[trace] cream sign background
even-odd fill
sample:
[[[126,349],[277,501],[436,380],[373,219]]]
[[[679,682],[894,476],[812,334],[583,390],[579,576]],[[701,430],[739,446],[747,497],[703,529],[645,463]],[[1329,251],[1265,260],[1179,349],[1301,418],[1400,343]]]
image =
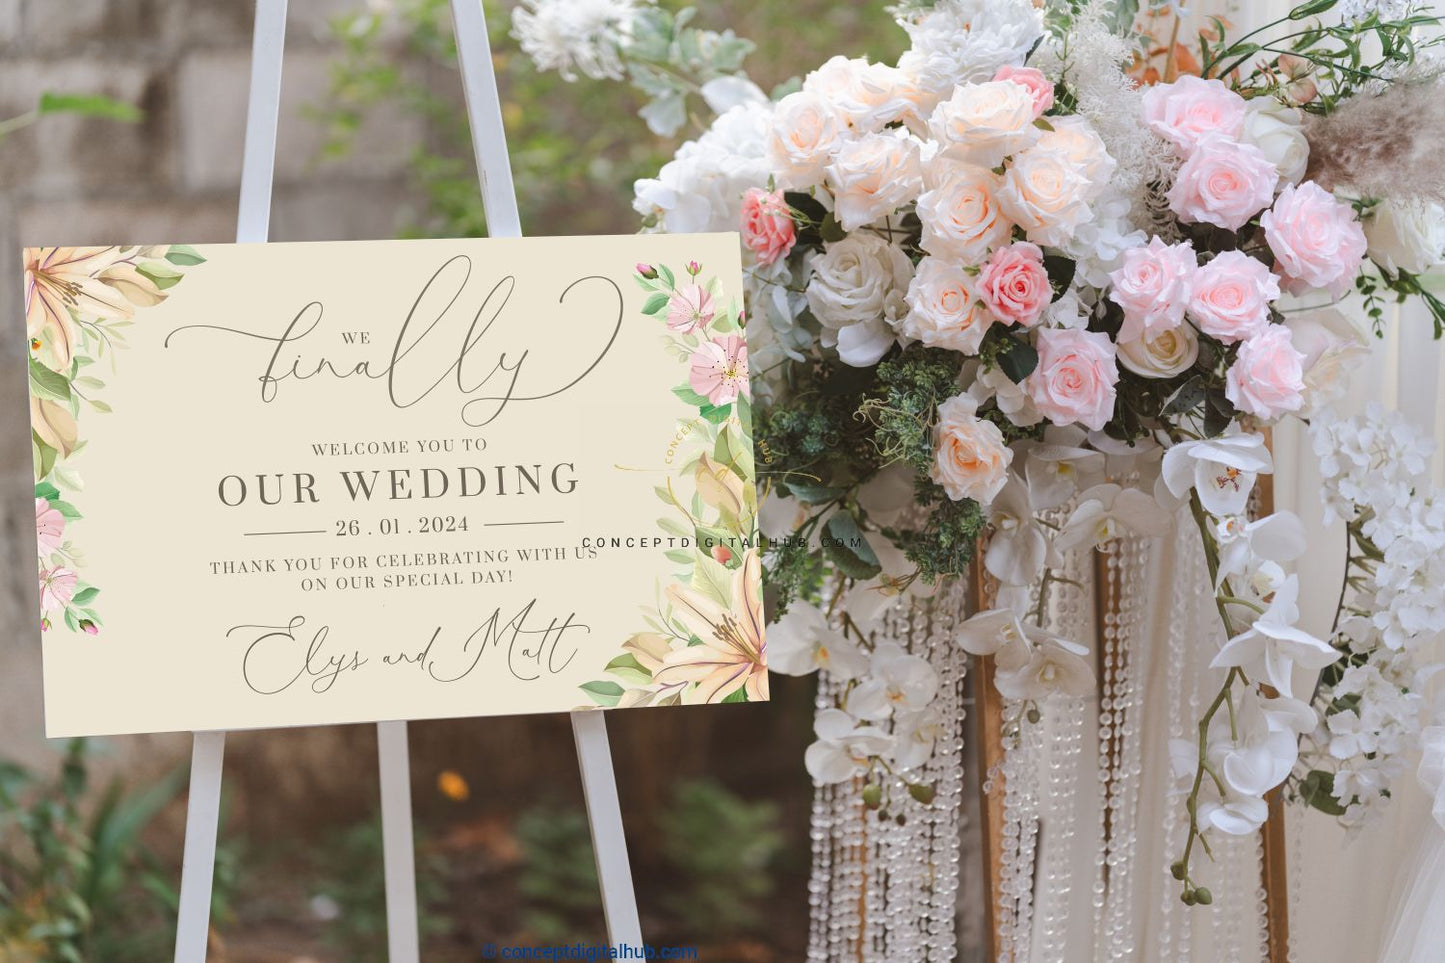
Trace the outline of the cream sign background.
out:
[[[26,281],[47,717],[49,735],[216,729],[763,699],[767,697],[755,541],[756,503],[736,236],[707,235],[27,250]]]

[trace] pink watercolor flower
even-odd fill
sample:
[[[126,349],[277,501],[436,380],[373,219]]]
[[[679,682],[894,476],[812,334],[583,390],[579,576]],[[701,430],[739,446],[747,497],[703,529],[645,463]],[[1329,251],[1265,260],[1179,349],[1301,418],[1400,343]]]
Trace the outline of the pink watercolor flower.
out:
[[[638,262],[635,266],[637,273],[644,278],[650,280],[658,277],[658,273],[654,267],[643,262]]]
[[[78,586],[78,576],[76,572],[59,566],[49,569],[42,569],[39,575],[40,597],[40,607],[43,615],[65,607],[72,599]]]
[[[61,512],[51,506],[50,502],[44,498],[37,497],[35,506],[36,514],[36,529],[39,552],[42,557],[48,556],[59,549],[61,545],[65,526],[65,519]]]
[[[759,265],[770,265],[789,254],[796,241],[796,228],[782,191],[767,191],[754,186],[744,194],[741,218],[741,229],[744,245],[755,253]]]
[[[1076,329],[1042,328],[1038,334],[1038,365],[1023,385],[1039,412],[1056,425],[1065,426],[1077,423],[1091,430],[1101,430],[1112,415],[1116,396],[1115,386],[1119,378],[1114,346],[1107,334]]]
[[[1348,290],[1360,268],[1367,246],[1366,236],[1350,205],[1338,200],[1312,180],[1286,187],[1261,219],[1267,241],[1277,260],[1276,268],[1285,279],[1287,290],[1297,295],[1311,288],[1322,288],[1338,298]]]
[[[1300,410],[1302,404],[1304,355],[1294,347],[1290,329],[1282,325],[1271,325],[1262,333],[1242,343],[1235,359],[1226,375],[1226,397],[1236,408],[1261,418],[1272,419],[1284,413]]]
[[[1179,169],[1174,183],[1167,195],[1171,209],[1186,223],[1210,223],[1235,232],[1271,203],[1279,178],[1278,169],[1257,146],[1216,136],[1204,139]]]
[[[1225,343],[1233,343],[1251,338],[1263,332],[1269,323],[1269,304],[1280,296],[1277,277],[1262,262],[1239,251],[1225,251],[1198,269],[1195,273],[1188,313],[1201,331]]]
[[[686,335],[706,327],[713,319],[715,315],[711,294],[699,284],[689,284],[677,289],[670,299],[667,318],[668,327]]]
[[[1054,86],[1040,70],[1034,67],[1006,65],[999,68],[992,80],[997,81],[1011,81],[1024,87],[1029,93],[1034,105],[1034,116],[1036,120],[1054,105]]]
[[[1195,253],[1188,241],[1169,246],[1156,236],[1146,246],[1133,248],[1124,253],[1121,266],[1109,274],[1112,284],[1108,297],[1123,309],[1124,321],[1118,336],[1120,343],[1150,337],[1177,326],[1182,322],[1190,297],[1197,263]]]
[[[1246,101],[1218,79],[1204,79],[1191,75],[1183,75],[1174,83],[1153,85],[1143,94],[1143,113],[1146,124],[1158,135],[1173,144],[1181,155],[1189,155],[1206,138],[1214,134],[1236,139],[1242,131],[1246,113]]]
[[[979,294],[984,303],[1000,322],[1030,327],[1036,324],[1051,301],[1053,294],[1047,272],[1044,267],[1040,248],[1029,242],[1017,242],[1008,246],[996,249],[981,269],[978,280]]]
[[[740,335],[729,335],[703,342],[692,354],[690,360],[690,384],[697,393],[706,397],[711,405],[718,406],[734,402],[739,395],[750,397],[749,373],[746,342]]]
[[[720,564],[727,564],[733,557],[733,553],[730,548],[725,545],[718,544],[713,546],[710,552],[711,556]]]

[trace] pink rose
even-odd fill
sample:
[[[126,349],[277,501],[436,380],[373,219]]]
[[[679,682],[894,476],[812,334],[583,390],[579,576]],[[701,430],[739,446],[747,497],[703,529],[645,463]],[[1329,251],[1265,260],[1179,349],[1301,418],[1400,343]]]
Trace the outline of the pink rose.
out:
[[[1235,232],[1271,203],[1279,177],[1278,171],[1261,150],[1253,145],[1215,137],[1204,139],[1179,169],[1175,182],[1167,195],[1171,209],[1186,223],[1210,223]]]
[[[1120,267],[1110,273],[1111,287],[1108,297],[1123,309],[1124,321],[1118,336],[1120,342],[1133,341],[1177,326],[1182,322],[1190,297],[1197,262],[1194,250],[1188,241],[1169,246],[1156,236],[1146,246],[1133,248],[1124,253]]]
[[[771,265],[782,257],[786,257],[796,243],[796,228],[781,190],[770,192],[753,186],[744,194],[741,218],[741,229],[744,245],[755,253],[759,265]]]
[[[1338,298],[1349,288],[1358,272],[1367,247],[1366,236],[1351,206],[1338,200],[1313,181],[1286,187],[1261,219],[1267,241],[1277,260],[1276,268],[1284,277],[1287,291],[1297,294],[1311,288],[1324,288]]]
[[[1225,251],[1198,269],[1195,274],[1188,312],[1201,331],[1226,344],[1253,338],[1263,332],[1269,323],[1269,304],[1280,296],[1277,278],[1262,262],[1239,251]]]
[[[1012,81],[1027,89],[1034,105],[1034,116],[1036,120],[1054,105],[1054,86],[1040,70],[1031,67],[1010,65],[1006,64],[999,69],[992,79],[996,81]]]
[[[1024,382],[1024,387],[1040,413],[1057,425],[1066,426],[1076,422],[1091,430],[1102,429],[1113,413],[1118,375],[1114,346],[1107,334],[1076,329],[1043,328],[1039,331],[1037,350],[1040,358],[1036,369]]]
[[[48,556],[60,548],[66,520],[60,511],[52,507],[48,499],[37,497],[35,501],[37,542],[41,557]]]
[[[1001,322],[1029,327],[1035,324],[1051,301],[1053,293],[1042,259],[1042,252],[1036,245],[1026,242],[1019,242],[995,250],[979,272],[978,287],[981,299]]]
[[[1148,89],[1143,96],[1143,113],[1146,124],[1157,134],[1174,145],[1181,155],[1187,155],[1195,149],[1201,140],[1211,135],[1223,135],[1229,138],[1237,138],[1242,130],[1246,112],[1246,101],[1217,79],[1205,79],[1185,74],[1172,84],[1158,84]]]
[[[718,406],[734,402],[739,395],[750,397],[749,373],[746,342],[740,335],[729,335],[704,342],[690,356],[690,385],[699,394],[705,396],[711,405]]]
[[[696,284],[690,284],[677,289],[670,299],[667,318],[667,327],[687,335],[705,327],[712,321],[715,314],[711,296],[705,288]]]
[[[1297,411],[1302,405],[1304,355],[1293,346],[1290,330],[1282,325],[1271,325],[1263,332],[1241,344],[1237,355],[1226,376],[1226,397],[1238,409],[1261,418],[1272,419],[1286,412]]]

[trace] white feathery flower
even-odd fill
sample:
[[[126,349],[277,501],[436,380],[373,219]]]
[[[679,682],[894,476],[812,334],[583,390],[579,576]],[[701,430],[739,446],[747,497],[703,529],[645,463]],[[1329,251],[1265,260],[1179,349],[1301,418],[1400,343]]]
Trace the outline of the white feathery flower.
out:
[[[577,80],[577,71],[593,79],[620,79],[624,76],[621,53],[631,41],[635,19],[642,4],[639,0],[524,0],[513,11],[513,34],[525,54],[543,71],[555,70],[567,81]]]

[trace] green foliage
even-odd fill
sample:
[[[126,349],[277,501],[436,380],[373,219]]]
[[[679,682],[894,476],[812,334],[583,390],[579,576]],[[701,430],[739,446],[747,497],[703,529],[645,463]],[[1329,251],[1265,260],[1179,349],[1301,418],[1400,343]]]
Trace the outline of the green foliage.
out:
[[[880,362],[877,371],[877,389],[864,403],[860,411],[876,429],[872,443],[884,462],[903,461],[921,475],[927,475],[933,458],[932,428],[938,406],[959,391],[960,355],[949,350],[912,345],[895,356]]]
[[[812,604],[820,600],[827,570],[822,557],[810,549],[805,539],[793,537],[768,544],[764,573],[764,583],[771,599],[774,618],[781,617],[795,601]]]
[[[578,917],[596,919],[600,905],[597,876],[586,818],[580,811],[543,805],[528,809],[517,821],[516,832],[524,857],[519,887],[524,903],[521,922],[528,933],[539,941],[562,941],[582,936],[573,921]]]
[[[826,477],[832,485],[865,478],[878,468],[875,450],[869,441],[868,425],[856,415],[872,382],[872,371],[854,368],[835,359],[806,366],[797,379],[799,387],[776,404],[756,408],[755,435],[759,449],[769,453],[780,482],[787,487],[805,486]]]
[[[105,787],[92,807],[86,805],[91,786],[89,742],[77,739],[68,743],[58,774],[51,779],[18,764],[0,761],[0,959],[74,963],[103,960],[107,963],[150,963],[169,954],[176,895],[172,882],[177,868],[163,864],[141,838],[155,817],[180,791],[185,773],[177,770],[142,789],[132,789],[117,780]],[[227,920],[235,869],[229,849],[219,852],[212,911],[217,920]]]
[[[918,567],[919,576],[931,584],[944,577],[963,575],[975,554],[977,542],[987,524],[987,520],[980,506],[970,499],[952,500],[940,487],[921,478],[917,493],[920,503],[930,506],[927,519],[922,528],[886,532],[903,550],[909,561]]]
[[[337,912],[325,930],[324,939],[352,963],[384,963],[387,959],[385,884],[381,869],[384,858],[380,818],[373,817],[332,833],[316,850],[314,895],[333,901]],[[447,926],[439,911],[445,897],[444,883],[448,869],[445,859],[420,842],[417,848],[420,863],[417,874],[417,893],[420,930],[423,936],[443,932]]]
[[[134,105],[99,94],[71,93],[47,91],[41,94],[34,108],[22,114],[0,121],[0,141],[9,134],[35,123],[43,117],[58,114],[68,114],[83,117],[125,122],[136,122],[144,118],[144,112]]]
[[[767,922],[763,903],[775,888],[771,868],[786,839],[780,830],[778,805],[767,801],[751,802],[711,780],[701,779],[679,784],[673,804],[660,821],[663,855],[686,883],[675,889],[665,903],[677,917],[681,930],[705,940],[734,936],[741,930],[761,930]]]

